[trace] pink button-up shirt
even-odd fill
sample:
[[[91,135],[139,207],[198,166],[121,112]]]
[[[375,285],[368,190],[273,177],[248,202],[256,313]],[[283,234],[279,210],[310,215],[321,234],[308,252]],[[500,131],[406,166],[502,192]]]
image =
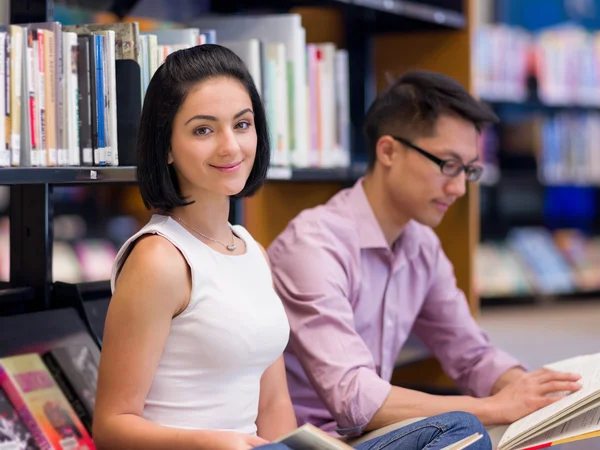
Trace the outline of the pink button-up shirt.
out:
[[[275,285],[287,312],[291,329],[290,341],[285,353],[289,389],[299,424],[309,422],[331,433],[352,434],[360,432],[382,405],[391,390],[390,381],[396,359],[411,330],[430,348],[450,377],[467,393],[477,396],[488,396],[497,377],[520,363],[491,345],[486,335],[472,318],[464,293],[457,288],[452,266],[442,250],[438,237],[430,228],[411,221],[392,249],[388,246],[359,180],[353,188],[342,190],[324,205],[302,212],[273,243],[268,249]]]

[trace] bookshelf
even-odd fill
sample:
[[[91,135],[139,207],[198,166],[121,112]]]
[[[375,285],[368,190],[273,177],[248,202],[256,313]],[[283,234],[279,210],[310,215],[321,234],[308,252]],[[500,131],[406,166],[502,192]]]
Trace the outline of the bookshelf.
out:
[[[81,184],[116,183],[132,183],[136,182],[136,168],[132,166],[120,166],[116,167],[70,167],[48,168],[25,167],[9,168],[0,168],[0,185],[36,185],[45,184],[58,185]]]
[[[512,1],[502,0],[487,22],[478,27],[473,53],[474,84],[479,96],[493,108],[500,118],[500,123],[490,131],[482,152],[499,176],[482,189],[481,244],[478,251],[481,305],[540,304],[597,298],[600,294],[600,279],[595,278],[598,266],[600,218],[599,203],[600,170],[596,157],[597,132],[600,128],[600,100],[596,84],[598,54],[593,46],[599,35],[597,24],[576,19],[566,27],[555,26],[572,17],[566,9],[558,8],[554,16],[517,14]],[[514,235],[532,229],[546,245],[539,245],[531,255]],[[504,71],[499,63],[507,54],[512,55],[511,71]],[[564,285],[559,287],[556,280],[564,280]]]
[[[442,72],[455,77],[467,87],[471,86],[470,70],[471,0],[437,0],[411,1],[389,0],[336,0],[325,2],[287,1],[270,2],[212,1],[212,11],[218,13],[251,13],[255,10],[297,13],[301,15],[307,43],[330,42],[348,50],[351,70],[349,74],[352,154],[353,165],[347,169],[270,169],[266,185],[254,197],[238,201],[233,210],[238,212],[236,220],[242,222],[259,242],[266,247],[300,211],[325,202],[341,189],[352,185],[364,172],[366,157],[362,144],[361,126],[364,113],[378,91],[386,85],[386,74],[398,75],[406,69],[423,68]],[[82,292],[76,286],[69,289],[52,283],[51,268],[53,235],[52,228],[52,189],[58,185],[135,184],[135,167],[121,158],[122,167],[49,168],[20,168],[0,169],[0,185],[11,185],[11,282],[0,296],[0,316],[18,312],[46,310],[69,302],[56,298],[57,292],[68,293],[80,304]],[[479,212],[477,186],[470,186],[468,194],[451,209],[438,231],[444,247],[455,267],[459,286],[466,292],[472,313],[478,315],[479,302],[471,288],[475,245],[478,241]],[[51,0],[22,1],[11,0],[11,23],[48,21],[52,19],[53,4]],[[119,17],[126,17],[136,1],[123,1],[118,4]],[[410,382],[412,367],[397,380]],[[26,308],[18,307],[18,297],[31,306]],[[133,136],[130,129],[123,137],[129,144]],[[119,129],[119,148],[128,148],[122,144]],[[440,370],[428,372],[437,378]],[[121,84],[117,91],[128,88]]]

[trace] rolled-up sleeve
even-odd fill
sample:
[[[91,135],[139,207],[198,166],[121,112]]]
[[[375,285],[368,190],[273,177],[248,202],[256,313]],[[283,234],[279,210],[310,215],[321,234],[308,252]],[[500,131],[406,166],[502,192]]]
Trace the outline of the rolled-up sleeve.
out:
[[[339,434],[352,434],[360,432],[369,422],[375,413],[382,405],[390,391],[392,385],[378,376],[373,358],[367,346],[355,329],[353,310],[349,298],[353,273],[351,269],[352,259],[348,249],[336,244],[336,238],[328,238],[314,232],[300,233],[291,233],[284,239],[280,239],[269,251],[275,287],[282,300],[288,315],[291,330],[290,345],[313,387],[337,423]]]
[[[492,345],[487,335],[478,325],[471,314],[467,300],[462,291],[457,287],[453,267],[438,243],[436,251],[431,285],[428,291],[424,305],[415,323],[413,331],[433,352],[450,378],[454,380],[462,391],[477,397],[489,396],[496,380],[508,370],[514,367],[523,367],[518,360]]]

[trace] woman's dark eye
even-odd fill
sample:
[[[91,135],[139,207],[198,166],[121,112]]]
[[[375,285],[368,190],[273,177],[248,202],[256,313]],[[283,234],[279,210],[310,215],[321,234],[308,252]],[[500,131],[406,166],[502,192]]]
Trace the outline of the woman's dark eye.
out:
[[[239,122],[236,126],[239,128],[244,129],[248,129],[250,127],[250,123],[246,121],[241,121],[243,122]]]
[[[194,130],[194,134],[199,135],[203,135],[207,134],[211,131],[209,128],[205,127],[200,127]]]

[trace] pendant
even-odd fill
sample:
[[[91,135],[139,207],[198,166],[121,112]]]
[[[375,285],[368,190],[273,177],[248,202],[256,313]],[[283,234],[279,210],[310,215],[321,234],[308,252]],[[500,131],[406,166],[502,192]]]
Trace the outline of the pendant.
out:
[[[235,251],[237,247],[236,246],[235,244],[231,244],[226,246],[226,249],[231,252]]]

